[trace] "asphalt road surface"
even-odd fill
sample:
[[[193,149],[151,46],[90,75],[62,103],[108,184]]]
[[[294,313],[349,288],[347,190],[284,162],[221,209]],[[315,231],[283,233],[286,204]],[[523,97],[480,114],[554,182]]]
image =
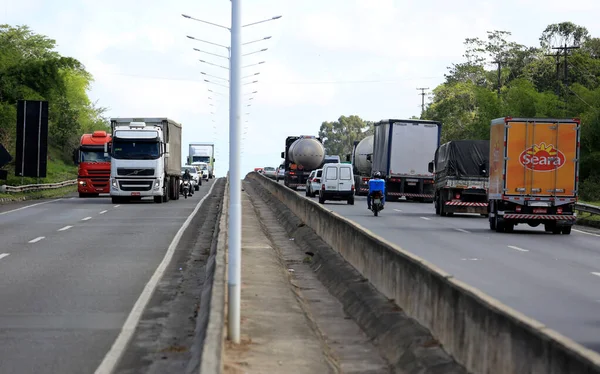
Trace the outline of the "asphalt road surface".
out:
[[[0,205],[0,373],[94,373],[118,336],[131,310],[162,260],[175,235],[214,182],[204,184],[191,198],[159,204],[146,200],[129,204],[113,205],[108,197],[82,199],[78,197]]]
[[[581,227],[575,227],[570,235],[554,235],[544,232],[542,227],[533,228],[527,225],[518,225],[513,234],[490,231],[487,219],[478,215],[456,215],[452,217],[436,216],[433,204],[415,203],[403,201],[386,203],[385,209],[377,218],[366,207],[366,197],[357,197],[353,207],[345,202],[326,202],[325,207],[353,221],[410,252],[417,255],[467,283],[478,288],[489,295],[593,350],[600,352],[600,231]],[[299,194],[305,195],[304,190],[299,190]]]

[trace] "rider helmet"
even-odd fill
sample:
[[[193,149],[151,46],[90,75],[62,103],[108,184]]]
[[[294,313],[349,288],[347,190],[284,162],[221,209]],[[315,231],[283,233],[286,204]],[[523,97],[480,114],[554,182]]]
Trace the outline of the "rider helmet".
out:
[[[373,178],[376,179],[381,179],[382,177],[382,176],[381,172],[377,171],[376,173],[375,171]]]

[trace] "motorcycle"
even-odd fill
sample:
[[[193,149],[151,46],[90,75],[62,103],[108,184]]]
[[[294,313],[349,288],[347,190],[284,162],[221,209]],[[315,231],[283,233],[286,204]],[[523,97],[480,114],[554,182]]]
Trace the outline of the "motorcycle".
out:
[[[183,193],[185,200],[190,194],[190,183],[188,180],[184,180],[183,182],[182,180],[182,187],[181,185],[182,191],[182,195]]]
[[[373,193],[371,203],[371,210],[373,211],[374,215],[374,216],[378,216],[379,211],[383,210],[384,208],[382,201],[383,196],[381,192],[377,191]]]

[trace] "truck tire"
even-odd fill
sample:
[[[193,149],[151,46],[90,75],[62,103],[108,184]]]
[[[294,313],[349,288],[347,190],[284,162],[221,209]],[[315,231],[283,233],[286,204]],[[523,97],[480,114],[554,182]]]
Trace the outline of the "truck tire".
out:
[[[435,211],[436,215],[440,216],[439,215],[441,214],[439,202],[439,197],[436,197],[434,201]]]
[[[503,219],[498,218],[498,216],[496,212],[494,219],[495,219],[494,227],[495,225],[495,231],[499,233],[501,233],[505,232],[505,225]]]
[[[488,217],[489,225],[490,230],[491,230],[495,231],[496,227],[496,225],[495,218],[493,217]]]

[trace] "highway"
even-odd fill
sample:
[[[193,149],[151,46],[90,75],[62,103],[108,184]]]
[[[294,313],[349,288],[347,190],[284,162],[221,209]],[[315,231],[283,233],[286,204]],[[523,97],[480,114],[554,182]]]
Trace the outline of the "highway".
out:
[[[130,312],[165,256],[168,248],[179,230],[214,182],[204,184],[193,197],[156,205],[152,200],[118,205],[111,204],[110,197],[82,199],[78,197],[0,205],[0,373],[94,373],[119,335]],[[183,239],[178,245],[188,245]]]
[[[569,235],[554,235],[544,232],[542,227],[533,228],[526,225],[518,225],[513,234],[491,232],[487,219],[476,215],[456,215],[452,217],[437,217],[432,204],[414,203],[403,201],[386,203],[385,209],[377,218],[366,208],[366,197],[356,197],[355,206],[342,202],[326,202],[325,207],[355,222],[407,251],[419,256],[470,285],[478,288],[496,299],[591,349],[600,352],[600,231],[578,227]],[[304,189],[297,192],[304,196]]]

